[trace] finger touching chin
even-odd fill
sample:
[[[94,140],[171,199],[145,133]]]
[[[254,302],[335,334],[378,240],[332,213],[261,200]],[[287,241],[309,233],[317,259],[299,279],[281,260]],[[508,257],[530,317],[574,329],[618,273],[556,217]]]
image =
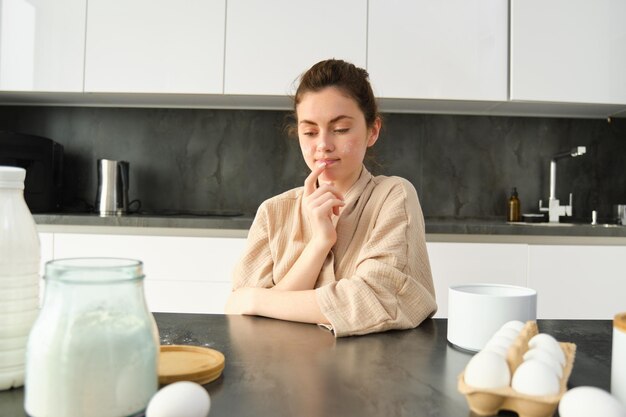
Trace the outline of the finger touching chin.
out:
[[[331,173],[325,171],[323,172],[322,172],[318,178],[318,181],[321,183],[330,183],[334,182],[335,178],[334,177]]]

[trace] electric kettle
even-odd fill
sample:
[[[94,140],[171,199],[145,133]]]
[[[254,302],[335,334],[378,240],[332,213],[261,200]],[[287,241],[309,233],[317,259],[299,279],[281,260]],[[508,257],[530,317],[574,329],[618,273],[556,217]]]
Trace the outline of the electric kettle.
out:
[[[97,159],[97,173],[98,183],[95,210],[101,217],[122,215],[128,212],[129,201],[128,197],[129,181],[129,163],[126,161],[119,161],[104,159]]]

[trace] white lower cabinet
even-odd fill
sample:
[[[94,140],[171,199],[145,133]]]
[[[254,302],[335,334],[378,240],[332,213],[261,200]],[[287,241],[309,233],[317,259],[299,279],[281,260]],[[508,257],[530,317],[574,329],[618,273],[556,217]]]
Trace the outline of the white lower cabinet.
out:
[[[551,245],[529,244],[502,244],[427,242],[439,310],[435,317],[448,317],[448,286],[471,283],[493,283],[524,286],[537,290],[537,318],[542,319],[611,319],[616,313],[626,311],[626,246],[594,245],[577,245],[555,244]]]
[[[45,270],[45,263],[53,259],[54,259],[54,235],[51,233],[39,233],[40,247],[41,252],[40,265],[40,274],[43,275]]]
[[[626,311],[626,246],[505,243],[427,242],[438,306],[436,317],[448,317],[448,290],[449,286],[473,283],[493,283],[531,287],[538,292],[538,319],[611,319],[615,313]],[[246,238],[236,238],[124,235],[65,233],[40,233],[42,257],[42,275],[45,262],[52,259],[95,256],[102,257],[120,257],[138,259],[144,263],[146,300],[151,311],[194,313],[223,313],[226,301],[231,289],[231,274],[245,248]]]
[[[491,283],[526,286],[527,278],[527,244],[460,243],[440,242],[428,242],[427,246],[430,260],[438,307],[435,317],[448,317],[448,286],[472,283]]]
[[[529,286],[538,290],[538,316],[542,318],[563,319],[612,319],[616,313],[626,311],[626,246],[579,246],[551,245],[530,245],[529,250]]]
[[[161,312],[211,313],[223,313],[225,304],[230,291],[232,270],[243,252],[245,245],[245,238],[222,238],[121,235],[54,233],[54,258],[61,258],[99,256],[100,257],[121,257],[141,260],[144,265],[146,299],[150,310]]]
[[[42,304],[44,294],[45,290],[45,281],[43,277],[45,273],[45,264],[49,261],[54,259],[54,233],[39,233],[40,247],[40,271],[39,294],[40,304]]]

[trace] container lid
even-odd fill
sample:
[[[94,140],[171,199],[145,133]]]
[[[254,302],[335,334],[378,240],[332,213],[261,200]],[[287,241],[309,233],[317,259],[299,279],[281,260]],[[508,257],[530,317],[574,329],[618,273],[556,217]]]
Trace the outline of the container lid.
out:
[[[24,182],[26,174],[26,170],[22,168],[10,166],[0,166],[0,188],[7,188],[24,189]]]
[[[202,385],[213,381],[221,375],[225,365],[225,359],[223,354],[216,350],[204,347],[185,345],[162,345],[160,349],[159,364],[158,370],[159,384],[164,385],[179,381],[192,381]]]

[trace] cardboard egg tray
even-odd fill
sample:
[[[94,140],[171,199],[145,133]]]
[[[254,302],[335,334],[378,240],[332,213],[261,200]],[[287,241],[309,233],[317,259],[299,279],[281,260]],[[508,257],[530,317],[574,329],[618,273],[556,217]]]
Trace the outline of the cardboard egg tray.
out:
[[[562,396],[567,390],[567,382],[571,373],[575,357],[576,345],[572,343],[565,343],[561,342],[560,345],[566,357],[566,361],[563,371],[563,376],[560,382],[560,390],[558,394],[547,396],[534,396],[523,394],[513,390],[510,386],[493,389],[476,388],[466,384],[464,380],[464,372],[458,376],[458,391],[465,396],[471,411],[479,415],[486,416],[496,415],[502,410],[514,411],[521,417],[552,417]],[[528,341],[538,333],[537,323],[533,321],[528,321],[516,339],[507,352],[507,360],[512,376],[517,368],[523,361],[523,356],[528,349]]]

